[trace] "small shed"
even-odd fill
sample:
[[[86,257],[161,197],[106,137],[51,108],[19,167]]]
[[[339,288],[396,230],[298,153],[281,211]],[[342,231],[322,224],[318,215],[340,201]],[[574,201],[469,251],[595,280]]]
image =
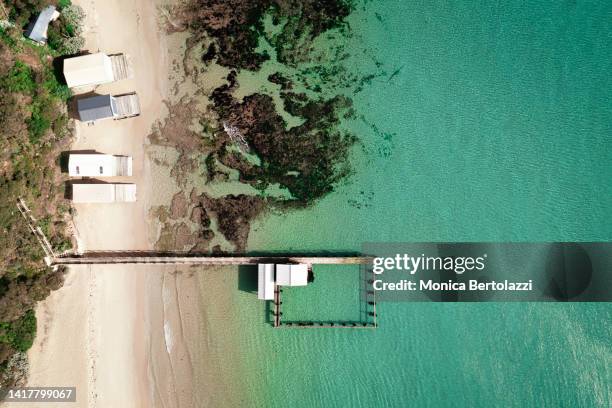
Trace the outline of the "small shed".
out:
[[[283,286],[306,286],[308,282],[308,266],[305,264],[277,264],[276,267],[276,284]]]
[[[275,264],[258,264],[258,299],[263,300],[274,300],[274,291],[275,283],[274,278]]]
[[[115,117],[117,114],[117,106],[114,98],[110,95],[98,95],[82,99],[77,101],[77,107],[80,120],[86,122]]]
[[[103,203],[126,202],[132,202],[136,201],[136,184],[90,184],[80,183],[72,185],[72,201],[75,203]]]
[[[94,153],[90,154],[70,154],[68,162],[69,175],[73,177],[103,177],[126,176],[132,176],[132,157],[128,156],[117,156],[105,154]]]
[[[113,82],[114,78],[112,63],[110,57],[103,53],[97,53],[77,57],[69,58],[64,61],[63,71],[67,84],[71,88],[85,86],[96,85]]]
[[[45,44],[47,40],[47,35],[48,27],[50,23],[58,18],[60,14],[55,7],[51,5],[42,10],[42,11],[32,23],[28,27],[26,31],[26,36],[30,39],[39,43]]]

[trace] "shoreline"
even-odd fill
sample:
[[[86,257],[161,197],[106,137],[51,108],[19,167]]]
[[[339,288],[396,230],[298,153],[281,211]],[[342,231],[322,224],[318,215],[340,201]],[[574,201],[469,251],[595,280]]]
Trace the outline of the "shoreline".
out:
[[[232,293],[237,284],[238,274],[222,268],[199,269],[168,266],[154,269],[141,265],[72,266],[66,273],[64,286],[39,303],[36,310],[38,335],[28,354],[30,367],[27,386],[76,386],[78,407],[135,406],[154,407],[233,406],[240,401],[237,386],[240,359],[235,340],[231,338],[236,328],[231,322],[238,311]],[[162,231],[154,212],[156,207],[169,205],[177,191],[190,192],[172,176],[168,162],[175,159],[176,149],[148,142],[148,138],[156,127],[170,115],[169,108],[184,95],[198,98],[200,82],[184,71],[187,33],[165,33],[163,12],[158,14],[159,7],[173,3],[167,0],[137,0],[133,5],[116,0],[74,0],[86,12],[85,27],[86,49],[93,52],[126,53],[133,64],[134,78],[98,87],[95,92],[116,94],[136,90],[140,99],[142,112],[139,117],[118,121],[101,121],[92,126],[77,122],[72,150],[94,149],[104,153],[130,155],[134,157],[134,176],[128,180],[137,184],[137,203],[105,205],[76,204],[75,228],[80,250],[154,249]],[[196,176],[189,184],[202,188]]]
[[[151,339],[159,335],[150,324],[158,317],[149,312],[148,304],[159,295],[144,269],[131,266],[70,267],[66,274],[64,286],[38,305],[36,312],[38,321],[38,334],[28,355],[30,364],[28,386],[77,386],[77,406],[149,406],[153,405],[155,384],[150,373],[151,361],[158,355],[151,350]],[[80,249],[152,249],[148,231],[148,215],[152,185],[150,166],[146,154],[147,137],[154,122],[164,114],[163,101],[167,92],[167,52],[163,34],[158,27],[156,4],[143,0],[128,3],[117,0],[74,0],[74,4],[82,6],[86,14],[84,35],[86,42],[84,49],[91,52],[124,53],[129,56],[135,74],[134,78],[100,86],[95,92],[115,94],[134,91],[139,95],[142,113],[139,117],[118,121],[103,121],[91,126],[77,121],[72,150],[92,149],[103,153],[131,155],[134,159],[134,176],[130,180],[138,185],[138,199],[137,203],[106,205],[75,205],[76,213],[74,220]]]

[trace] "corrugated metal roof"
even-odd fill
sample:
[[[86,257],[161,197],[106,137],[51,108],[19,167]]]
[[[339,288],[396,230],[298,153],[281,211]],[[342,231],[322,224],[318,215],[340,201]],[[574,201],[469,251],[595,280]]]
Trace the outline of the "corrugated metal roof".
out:
[[[27,37],[34,41],[41,42],[46,42],[47,38],[47,32],[49,23],[54,20],[56,12],[56,8],[53,6],[48,6],[40,13],[35,22],[31,24],[27,32]]]
[[[114,116],[114,102],[111,95],[99,95],[91,97],[78,100],[77,104],[80,120],[85,122],[99,120],[99,119],[110,118]]]

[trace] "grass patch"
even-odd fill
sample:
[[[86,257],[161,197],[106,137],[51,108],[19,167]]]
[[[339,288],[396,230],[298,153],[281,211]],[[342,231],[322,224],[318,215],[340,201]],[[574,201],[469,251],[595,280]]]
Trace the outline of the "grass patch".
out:
[[[32,69],[24,63],[20,61],[16,61],[10,71],[2,79],[1,86],[8,91],[11,92],[31,94],[36,90],[37,86]]]
[[[71,0],[59,0],[58,3],[58,8],[61,10],[72,5]]]

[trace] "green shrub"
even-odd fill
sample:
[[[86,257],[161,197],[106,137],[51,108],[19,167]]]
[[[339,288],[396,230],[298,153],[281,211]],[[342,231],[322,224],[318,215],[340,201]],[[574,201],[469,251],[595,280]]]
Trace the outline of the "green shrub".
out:
[[[10,27],[0,27],[0,41],[1,41],[7,45],[11,50],[16,50],[18,45],[16,40],[11,36],[10,31]]]
[[[62,10],[61,18],[63,21],[66,28],[70,27],[74,35],[78,35],[82,34],[83,22],[85,15],[84,10],[80,6],[72,5]]]
[[[62,10],[72,5],[71,0],[59,0],[58,3],[58,7],[61,11]]]
[[[54,50],[58,50],[61,46],[63,39],[61,32],[61,27],[54,24],[50,24],[47,31],[47,45]]]
[[[20,61],[16,61],[8,74],[1,79],[1,87],[10,92],[16,92],[29,94],[33,93],[37,86],[35,80],[34,75],[30,67]]]
[[[32,114],[30,119],[28,119],[27,124],[31,143],[36,144],[40,141],[45,132],[51,127],[52,121],[48,114],[44,106],[40,103],[33,103],[32,108]]]
[[[80,6],[72,5],[66,5],[62,10],[61,14],[59,19],[51,24],[48,30],[48,36],[47,45],[62,55],[70,55],[79,52],[83,47],[85,41],[81,35],[83,31],[83,21],[85,14],[83,10]]]
[[[0,323],[0,342],[8,344],[14,348],[15,350],[23,352],[28,350],[32,346],[36,333],[36,319],[34,311],[30,309],[18,320],[11,322],[4,322]]]
[[[5,2],[8,7],[9,13],[9,19],[21,27],[25,27],[34,17],[38,15],[43,8],[49,4],[49,1],[45,0],[14,0],[12,1]]]
[[[73,36],[75,35],[77,30],[76,30],[74,26],[70,24],[66,24],[65,29],[68,35],[72,37]]]
[[[56,97],[65,102],[72,96],[72,94],[68,86],[64,84],[59,83],[59,82],[55,77],[51,71],[49,77],[44,83],[44,88],[48,91],[50,95]]]
[[[16,197],[23,197],[42,224],[53,247],[60,251],[70,248],[70,240],[66,236],[64,215],[69,208],[63,197],[63,185],[58,184],[59,168],[52,164],[69,132],[65,102],[70,96],[70,89],[60,83],[54,72],[50,57],[58,55],[48,47],[40,47],[22,39],[21,23],[16,23],[17,27],[4,26],[0,28],[0,146],[0,196],[2,200],[0,207],[0,318],[0,388],[12,384],[19,376],[18,370],[9,364],[16,356],[31,347],[36,330],[36,320],[33,310],[37,302],[45,298],[51,290],[61,287],[63,272],[46,268],[42,262],[44,254],[34,235],[29,230],[21,215],[15,209]],[[24,21],[30,11],[32,15],[56,0],[17,0],[4,3],[13,15]],[[54,211],[59,204],[67,207],[59,211]],[[57,36],[59,42],[62,32],[58,25]],[[54,32],[52,24],[50,34]]]
[[[83,47],[85,43],[84,37],[79,36],[75,36],[71,37],[64,37],[58,49],[57,50],[60,54],[65,55],[70,55],[78,53]]]

